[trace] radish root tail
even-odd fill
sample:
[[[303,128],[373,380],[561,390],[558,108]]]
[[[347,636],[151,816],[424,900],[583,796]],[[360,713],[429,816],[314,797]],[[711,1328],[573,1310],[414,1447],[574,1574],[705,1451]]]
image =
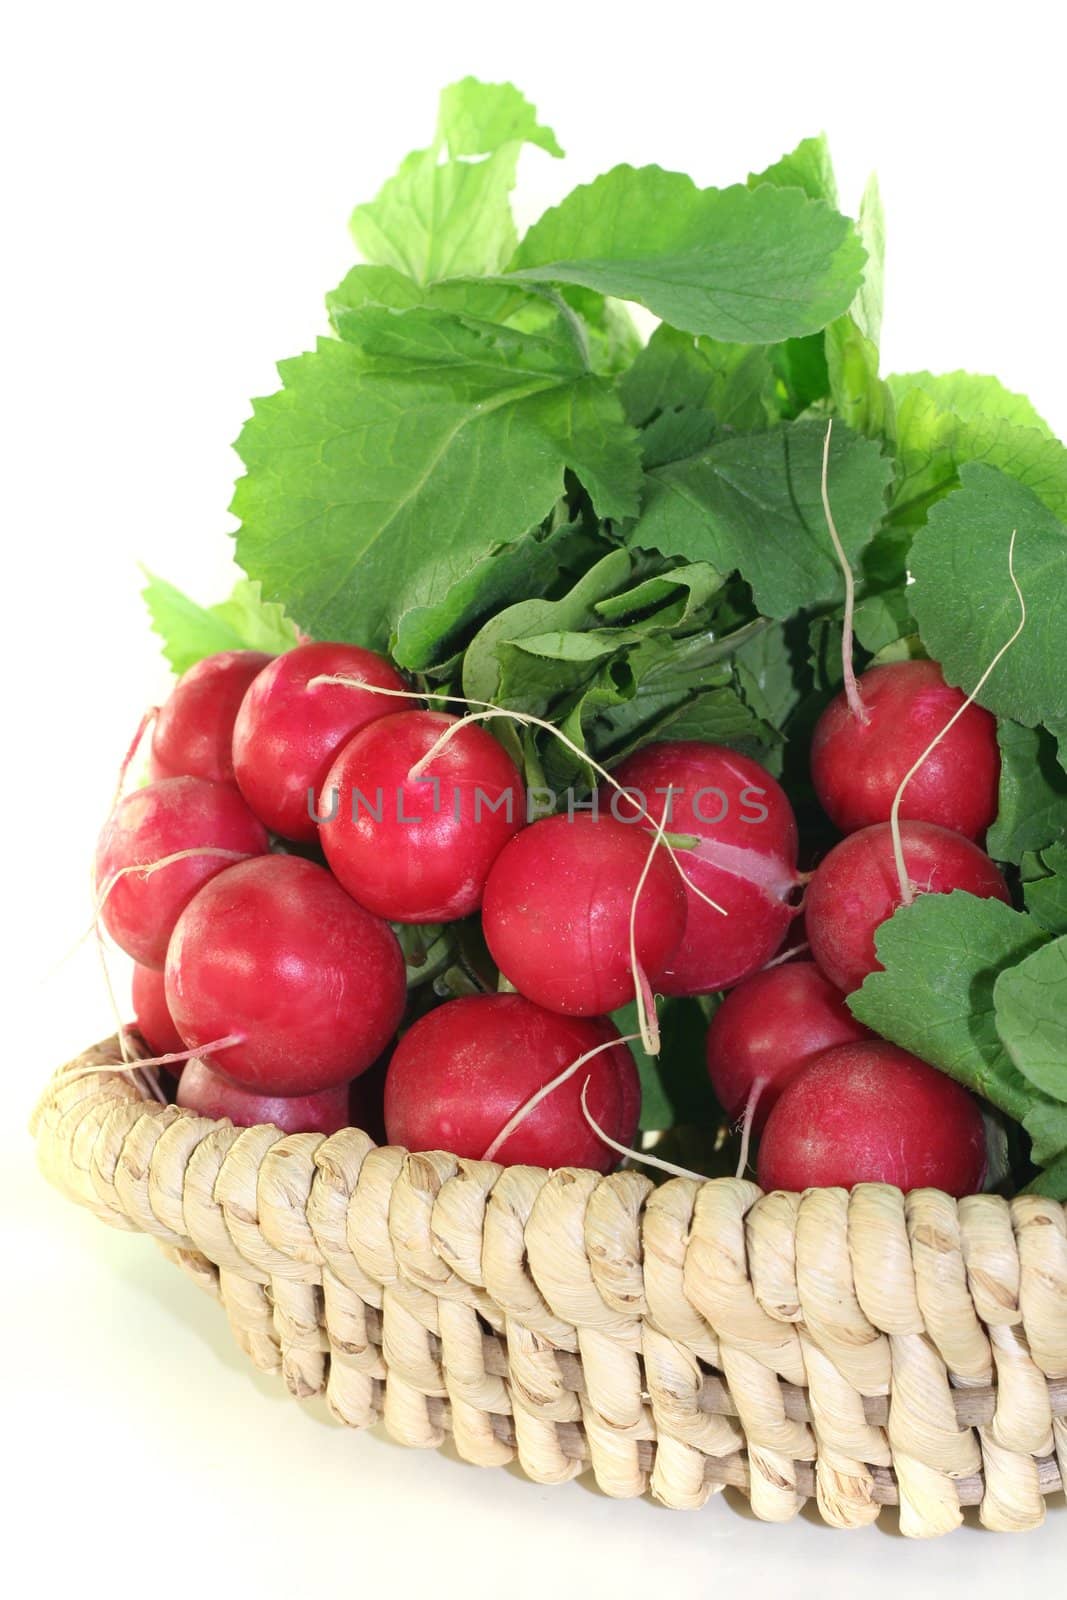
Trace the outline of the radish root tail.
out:
[[[581,1067],[600,1054],[621,1044],[626,1044],[638,1039],[639,1035],[633,1034],[607,1040],[581,1055],[547,1083],[543,1085],[511,1116],[486,1149],[482,1159],[493,1160],[506,1141],[529,1115],[556,1089],[571,1078]]]
[[[701,1183],[706,1181],[704,1175],[654,1156],[630,1148],[609,1136],[599,1125],[588,1108],[587,1099],[587,1092],[590,1079],[586,1078],[581,1091],[581,1106],[586,1122],[599,1139],[608,1147],[621,1156],[674,1177],[691,1179]]]
[[[844,579],[845,595],[841,651],[845,692],[851,714],[864,726],[868,723],[869,717],[857,684],[853,662],[853,645],[855,598],[855,581],[851,565],[845,553],[832,513],[828,488],[829,458],[833,421],[832,417],[827,423],[823,446],[821,472],[821,497],[828,530]]]

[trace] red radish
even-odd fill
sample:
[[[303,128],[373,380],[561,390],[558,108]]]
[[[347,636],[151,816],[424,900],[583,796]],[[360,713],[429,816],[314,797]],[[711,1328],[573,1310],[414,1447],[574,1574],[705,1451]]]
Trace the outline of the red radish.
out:
[[[759,1148],[758,1179],[764,1190],[801,1191],[810,1187],[850,1187],[863,1182],[892,1184],[904,1191],[931,1186],[957,1197],[978,1191],[987,1167],[983,1119],[976,1100],[951,1078],[891,1043],[878,1040],[836,1046],[813,1059],[785,1087],[768,1120]]]
[[[788,899],[797,882],[797,826],[788,798],[772,776],[756,762],[721,745],[692,741],[680,741],[652,745],[626,759],[612,774],[620,784],[641,794],[645,810],[658,822],[669,799],[667,831],[698,836],[697,848],[679,851],[678,859],[687,877],[706,896],[724,909],[721,913],[692,891],[688,891],[688,921],[684,938],[659,980],[659,987],[669,996],[709,993],[737,982],[763,967],[783,943],[795,912]],[[610,805],[614,815],[630,822],[637,814],[617,792],[601,790],[601,806]]]
[[[892,832],[889,823],[863,829],[839,842],[818,866],[808,887],[804,905],[805,922],[812,955],[827,978],[846,994],[856,989],[870,972],[880,969],[875,946],[875,931],[904,901],[894,855]],[[910,821],[900,824],[902,852],[913,894],[946,893],[959,889],[983,898],[996,898],[1010,904],[1010,893],[1003,877],[990,858],[965,837],[930,823]]]
[[[160,970],[135,963],[132,980],[132,999],[137,1028],[154,1056],[184,1052],[185,1044],[177,1030],[166,1003],[164,973]],[[176,1077],[182,1070],[181,1064],[176,1064],[170,1069]]]
[[[116,943],[139,964],[162,969],[172,931],[180,913],[201,886],[241,858],[263,854],[268,848],[267,832],[232,786],[194,777],[175,777],[150,784],[119,801],[100,836],[96,851],[95,880],[102,921]],[[129,869],[148,868],[174,855],[184,857],[143,872]]]
[[[286,1133],[317,1132],[329,1135],[349,1125],[349,1091],[347,1083],[312,1094],[282,1097],[255,1093],[237,1086],[197,1058],[186,1065],[178,1087],[176,1103],[205,1117],[214,1119],[227,1118],[237,1126],[249,1127],[261,1124],[274,1124]]]
[[[833,823],[844,833],[889,820],[893,799],[902,779],[967,699],[963,692],[946,684],[937,662],[913,660],[872,667],[858,681],[857,690],[868,719],[866,723],[850,709],[844,690],[829,704],[816,725],[811,752],[812,779],[820,802]],[[900,817],[934,823],[976,840],[982,836],[997,814],[1000,760],[995,717],[973,702],[923,761],[906,786],[900,806]]]
[[[471,914],[481,905],[487,874],[501,849],[523,824],[525,800],[519,772],[503,748],[483,727],[464,725],[431,758],[425,771],[411,772],[460,719],[446,714],[424,710],[395,713],[369,725],[347,743],[325,776],[320,801],[320,840],[330,866],[341,883],[362,905],[395,923],[448,922]]]
[[[605,1018],[582,1020],[549,1012],[520,995],[502,994],[455,999],[425,1015],[403,1036],[388,1068],[385,1093],[385,1118],[389,1141],[415,1151],[440,1149],[471,1158],[481,1158],[512,1117],[540,1089],[581,1056],[620,1036]],[[610,1136],[629,1146],[637,1130],[640,1093],[635,1063],[621,1040],[614,1048],[600,1051],[543,1099],[505,1139],[493,1158],[506,1165],[581,1166],[607,1173],[619,1159],[591,1130],[581,1110],[581,1092],[587,1078],[589,1111]]]
[[[268,654],[248,650],[221,652],[199,661],[183,674],[156,717],[151,742],[150,776],[155,780],[177,776],[193,776],[224,782],[234,782],[232,747],[234,723],[245,693],[257,675],[275,658]]]
[[[202,1052],[211,1042],[236,1034],[241,1041],[208,1058],[212,1067],[245,1089],[270,1096],[314,1094],[350,1080],[369,1068],[397,1030],[406,998],[404,959],[392,930],[353,901],[324,868],[296,856],[274,855],[243,863],[212,880],[187,907],[175,927],[166,963],[166,998],[185,1045]]]
[[[603,815],[582,812],[545,818],[524,830],[501,852],[488,878],[483,909],[483,927],[490,954],[507,979],[526,997],[551,1010],[575,1016],[595,1016],[614,1010],[635,997],[635,983],[630,944],[631,908],[652,845],[648,833]],[[664,967],[678,946],[686,925],[686,895],[681,879],[662,846],[653,857],[640,894],[635,921],[635,946],[638,964],[654,988],[659,986]]]
[[[761,1085],[752,1112],[752,1130],[758,1134],[783,1089],[813,1056],[830,1047],[873,1037],[868,1029],[853,1017],[842,996],[811,961],[796,961],[750,976],[730,992],[716,1012],[707,1036],[707,1066],[718,1100],[731,1121],[741,1116],[756,1085]]]
[[[306,643],[281,655],[260,673],[243,700],[234,726],[233,757],[237,783],[252,809],[272,831],[294,841],[313,842],[317,828],[309,807],[309,793],[317,798],[332,760],[345,742],[366,725],[398,709],[406,702],[344,684],[320,684],[309,688],[312,678],[342,674],[380,688],[403,691],[409,686],[384,657],[352,645],[337,643]]]

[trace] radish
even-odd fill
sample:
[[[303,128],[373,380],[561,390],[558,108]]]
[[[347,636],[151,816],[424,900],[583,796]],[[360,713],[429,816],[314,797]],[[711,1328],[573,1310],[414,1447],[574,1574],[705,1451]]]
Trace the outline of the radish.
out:
[[[351,1079],[368,1069],[395,1033],[406,998],[404,959],[393,931],[350,898],[325,869],[297,856],[274,855],[239,864],[211,881],[185,909],[174,930],[166,962],[166,999],[185,1045],[205,1054],[213,1068],[247,1090],[270,1096],[315,1094]],[[237,1041],[213,1055],[210,1045],[235,1036]]]
[[[237,1126],[248,1127],[263,1124],[274,1124],[286,1133],[317,1132],[329,1135],[349,1125],[349,1091],[346,1083],[316,1093],[282,1097],[255,1093],[236,1086],[200,1059],[193,1059],[186,1065],[178,1087],[176,1103],[204,1117],[215,1119],[227,1118]]]
[[[100,918],[116,943],[139,964],[160,969],[164,965],[168,942],[179,914],[202,885],[239,859],[262,854],[268,849],[267,832],[232,786],[195,777],[175,777],[150,784],[119,801],[100,836],[96,851],[95,878]]]
[[[822,713],[814,732],[811,756],[812,780],[821,805],[837,828],[845,833],[889,820],[893,799],[904,776],[960,708],[967,707],[926,756],[907,784],[900,805],[900,817],[938,824],[978,841],[997,814],[1000,761],[995,718],[976,703],[967,704],[963,692],[946,684],[937,662],[910,660],[869,668],[856,684],[863,714],[854,713],[843,690]]]
[[[447,923],[473,913],[481,904],[487,875],[500,850],[524,823],[525,800],[519,772],[500,744],[484,729],[439,712],[422,710],[393,713],[367,726],[347,743],[325,776],[319,805],[321,845],[337,878],[362,905],[395,923]]]
[[[164,973],[160,970],[135,963],[132,980],[132,1002],[137,1028],[154,1056],[184,1052],[185,1044],[177,1030],[166,1003]],[[181,1064],[176,1064],[170,1069],[176,1077],[182,1070]]]
[[[384,1115],[389,1141],[415,1151],[441,1149],[469,1158],[481,1158],[528,1099],[583,1055],[620,1038],[606,1018],[583,1020],[551,1013],[519,994],[471,996],[450,1001],[420,1019],[402,1038],[387,1070]],[[609,1134],[627,1145],[633,1141],[637,1127],[641,1092],[633,1057],[621,1039],[613,1048],[602,1049],[528,1112],[492,1155],[504,1165],[580,1166],[607,1173],[618,1160],[589,1127],[581,1108],[581,1093],[587,1079],[590,1112]]]
[[[317,830],[311,807],[338,749],[359,729],[394,710],[402,702],[347,684],[310,684],[318,676],[344,675],[380,688],[402,691],[408,686],[386,658],[358,647],[340,643],[306,643],[278,657],[258,675],[243,700],[234,725],[233,758],[237,783],[253,811],[272,831],[298,842],[314,842]]]
[[[796,961],[750,976],[729,993],[714,1015],[707,1037],[707,1067],[718,1100],[731,1121],[742,1116],[752,1096],[751,1131],[758,1133],[785,1086],[813,1056],[832,1046],[872,1038],[871,1032],[853,1017],[842,996],[811,961]]]
[[[483,910],[483,927],[490,954],[505,977],[526,997],[553,1011],[576,1016],[594,1016],[613,1011],[633,998],[641,973],[656,987],[686,928],[686,895],[682,881],[665,852],[657,851],[649,864],[650,840],[644,831],[602,815],[580,812],[571,817],[561,814],[535,822],[504,847],[489,874]],[[648,867],[634,918],[634,949],[630,948],[631,908],[647,863]]]
[[[875,946],[875,930],[914,894],[946,893],[959,888],[982,898],[997,898],[1010,904],[1010,893],[1003,877],[989,857],[967,838],[930,823],[908,820],[899,826],[900,844],[910,892],[905,895],[896,863],[892,827],[887,822],[858,831],[838,843],[821,862],[808,886],[804,906],[805,922],[812,955],[827,978],[846,994],[856,989],[870,972],[880,969]]]
[[[931,1186],[957,1197],[977,1192],[983,1181],[986,1163],[984,1124],[978,1104],[968,1092],[944,1074],[889,1042],[875,1040],[841,1045],[815,1056],[784,1088],[767,1122],[759,1148],[758,1179],[763,1190],[801,1191],[810,1187],[852,1187],[859,1183],[887,1183],[906,1191]]]
[[[249,650],[221,652],[201,660],[183,674],[156,717],[151,742],[150,775],[153,780],[177,776],[193,776],[225,782],[234,782],[232,746],[235,720],[246,691],[256,677],[274,658],[268,654]]]
[[[669,804],[667,827],[673,833],[696,835],[697,847],[679,852],[679,862],[694,886],[723,909],[719,912],[690,888],[688,892],[688,921],[683,940],[660,976],[659,987],[669,996],[708,993],[734,984],[764,966],[784,942],[796,910],[788,900],[797,883],[797,825],[789,800],[772,776],[756,762],[721,745],[692,741],[653,744],[626,759],[612,774],[621,785],[640,793],[645,810],[658,822]],[[612,814],[632,823],[638,819],[623,797],[603,789],[600,805],[611,804]]]

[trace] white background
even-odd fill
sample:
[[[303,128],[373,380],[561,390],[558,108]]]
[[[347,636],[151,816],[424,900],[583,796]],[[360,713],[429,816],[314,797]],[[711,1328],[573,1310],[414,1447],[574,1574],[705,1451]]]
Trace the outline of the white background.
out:
[[[345,218],[432,129],[436,89],[466,72],[518,81],[572,154],[565,167],[534,151],[524,158],[522,217],[618,160],[659,161],[708,182],[733,182],[823,125],[832,137],[846,209],[877,166],[890,219],[885,351],[888,367],[993,370],[1064,431],[1062,41],[1046,5],[740,6],[655,4],[640,14],[558,3],[379,7],[320,3],[38,4],[6,28],[0,96],[6,188],[2,297],[6,722],[4,914],[9,941],[2,1212],[8,1537],[3,1564],[31,1563],[36,1592],[280,1595],[306,1590],[553,1593],[718,1592],[757,1582],[785,1593],[987,1595],[1038,1591],[1063,1553],[1063,1502],[1040,1533],[1018,1541],[967,1530],[934,1546],[909,1545],[887,1527],[843,1536],[805,1516],[787,1528],[760,1526],[726,1498],[694,1516],[608,1500],[581,1484],[551,1491],[339,1430],[243,1368],[219,1313],[141,1239],[111,1233],[49,1192],[36,1176],[24,1123],[38,1087],[54,1066],[111,1029],[91,946],[74,949],[89,920],[87,864],[124,744],[167,680],[138,601],[138,560],[210,603],[228,587],[227,504],[237,463],[229,448],[255,395],[274,387],[273,361],[305,348],[322,326],[321,298],[351,263]]]

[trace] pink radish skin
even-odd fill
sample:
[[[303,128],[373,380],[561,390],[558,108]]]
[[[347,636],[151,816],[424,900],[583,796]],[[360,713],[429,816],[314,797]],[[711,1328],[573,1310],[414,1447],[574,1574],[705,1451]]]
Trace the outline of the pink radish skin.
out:
[[[483,910],[483,931],[494,962],[519,992],[547,1009],[573,1016],[597,1016],[616,1009],[635,997],[630,947],[631,905],[650,851],[650,834],[604,815],[577,812],[572,820],[563,814],[541,820],[524,830],[501,852],[489,876]],[[662,846],[654,855],[641,892],[636,917],[636,951],[639,965],[655,989],[660,987],[662,973],[686,930],[686,895],[682,881]]]
[[[319,837],[328,862],[340,882],[362,905],[395,923],[447,922],[467,916],[480,907],[489,870],[502,848],[524,823],[525,799],[520,774],[502,746],[479,725],[464,726],[432,759],[422,778],[409,774],[458,718],[424,710],[403,712],[380,719],[350,739],[331,767],[323,783],[319,812],[326,818],[335,802],[336,815],[320,824]]]
[[[137,1028],[154,1056],[183,1052],[186,1047],[173,1021],[166,1003],[164,973],[135,963],[132,980],[132,1002]],[[168,1069],[175,1077],[182,1073],[182,1063],[175,1063]]]
[[[407,690],[408,684],[384,657],[355,646],[338,643],[306,643],[277,658],[258,675],[241,704],[234,727],[233,756],[237,783],[252,809],[272,831],[297,842],[314,842],[317,828],[308,806],[309,789],[317,797],[332,761],[347,740],[366,725],[399,709],[405,701],[342,684],[308,686],[314,677],[342,674],[388,690]]]
[[[208,1057],[211,1068],[251,1092],[270,1096],[315,1094],[348,1081],[369,1068],[394,1035],[403,1013],[406,995],[404,962],[397,940],[389,927],[354,902],[324,868],[295,856],[274,855],[241,864],[210,882],[185,910],[174,929],[166,964],[166,999],[184,1044],[201,1052],[214,1041],[236,1034],[242,1041]]]
[[[194,777],[166,778],[132,793],[119,802],[98,839],[95,867],[96,894],[104,896],[100,919],[115,942],[139,964],[160,969],[165,964],[168,942],[179,915],[200,887],[232,864],[236,858],[262,855],[268,848],[267,832],[232,786]],[[115,877],[123,868],[148,865],[181,852],[205,849],[233,852],[232,860],[220,855],[191,855],[144,876],[134,871]]]
[[[961,690],[946,685],[937,662],[916,660],[871,667],[857,683],[869,719],[865,724],[850,712],[844,691],[825,709],[816,727],[811,750],[811,773],[819,800],[834,825],[844,834],[889,820],[894,797],[903,778],[967,698]],[[922,763],[903,790],[900,818],[935,823],[977,842],[997,815],[1001,760],[993,715],[973,703]]]
[[[329,1135],[349,1125],[349,1089],[344,1084],[318,1093],[286,1097],[257,1094],[238,1087],[210,1068],[201,1059],[193,1059],[187,1064],[178,1087],[176,1103],[204,1117],[215,1119],[227,1118],[237,1126],[248,1127],[271,1123],[286,1133],[315,1132]]]
[[[388,1069],[385,1093],[385,1118],[389,1142],[414,1151],[446,1150],[463,1157],[479,1159],[521,1106],[576,1059],[619,1035],[605,1018],[581,1020],[548,1012],[520,995],[504,994],[454,999],[426,1015],[403,1036]],[[505,1140],[493,1158],[504,1165],[525,1164],[553,1168],[575,1165],[606,1173],[617,1164],[618,1155],[603,1144],[589,1126],[581,1110],[581,1091],[588,1078],[587,1101],[590,1113],[607,1134],[630,1146],[637,1130],[640,1096],[636,1067],[627,1046],[621,1044],[594,1057],[548,1095]]]
[[[690,890],[686,935],[658,981],[662,992],[671,996],[708,993],[730,986],[763,967],[781,947],[796,913],[788,898],[797,885],[797,827],[791,804],[773,777],[756,762],[725,747],[696,741],[679,741],[650,746],[625,760],[612,774],[618,782],[643,794],[646,809],[657,822],[667,799],[661,790],[674,789],[668,827],[674,833],[697,835],[701,843],[678,854],[685,873],[702,892],[725,909],[725,917]],[[618,817],[631,816],[620,796],[614,801]],[[601,807],[611,804],[612,790],[601,790]]]
[[[817,868],[807,890],[804,906],[805,923],[812,955],[825,976],[845,994],[857,989],[869,973],[880,969],[875,946],[875,932],[903,902],[889,824],[880,824],[849,835],[832,849]],[[929,823],[911,821],[900,824],[901,843],[909,881],[915,894],[946,893],[960,889],[982,898],[996,898],[1010,904],[1010,893],[1003,877],[990,858],[965,837]]]
[[[260,651],[225,651],[201,660],[182,675],[156,717],[151,741],[150,776],[153,780],[178,776],[194,776],[221,782],[235,782],[232,749],[234,724],[240,705],[251,683],[274,658]]]
[[[853,1017],[842,996],[811,961],[796,961],[750,976],[730,992],[715,1013],[707,1036],[707,1066],[719,1102],[731,1121],[743,1116],[754,1084],[762,1084],[752,1115],[752,1132],[759,1133],[783,1089],[812,1057],[833,1046],[872,1038],[873,1034]]]
[[[886,1183],[905,1191],[932,1186],[958,1198],[979,1191],[987,1167],[983,1119],[975,1098],[944,1074],[893,1044],[878,1040],[838,1046],[815,1057],[786,1085],[768,1120],[759,1148],[758,1179],[763,1190],[802,1191],[810,1187],[852,1187],[860,1183]]]

